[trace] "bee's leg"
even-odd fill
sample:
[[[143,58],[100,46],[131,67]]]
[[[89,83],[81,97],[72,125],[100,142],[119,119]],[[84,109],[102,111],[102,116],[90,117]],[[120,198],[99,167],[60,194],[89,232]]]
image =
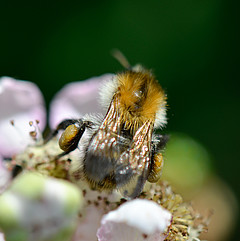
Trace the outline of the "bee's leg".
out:
[[[158,181],[160,179],[164,162],[162,153],[161,152],[165,147],[169,138],[169,136],[167,135],[155,135],[152,140],[151,145],[151,149],[152,155],[151,160],[150,169],[148,177],[148,181],[152,183],[154,183]]]
[[[162,151],[166,145],[167,141],[168,141],[169,137],[168,135],[158,135],[154,137],[151,144],[152,148],[152,154],[150,167],[150,171],[147,179],[148,179],[149,182],[154,183],[158,181],[160,179],[164,162],[162,153],[159,151]]]
[[[57,126],[57,127],[49,136],[46,140],[45,143],[46,143],[50,140],[55,136],[57,135],[59,130],[64,130],[59,140],[59,145],[60,147],[64,152],[60,154],[56,157],[57,159],[65,155],[70,153],[70,152],[75,150],[78,146],[78,144],[85,130],[86,126],[89,127],[91,126],[91,122],[87,121],[84,121],[80,119],[76,120],[77,119],[68,119],[63,121]]]
[[[158,152],[160,153],[156,153],[152,156],[150,168],[150,172],[148,176],[147,180],[152,183],[156,183],[160,178],[162,173],[163,163],[164,163],[162,153]]]
[[[51,131],[49,135],[44,139],[44,144],[46,144],[48,142],[57,135],[60,130],[65,130],[68,126],[73,124],[77,122],[79,120],[75,119],[66,119],[64,120],[58,124],[57,128]]]

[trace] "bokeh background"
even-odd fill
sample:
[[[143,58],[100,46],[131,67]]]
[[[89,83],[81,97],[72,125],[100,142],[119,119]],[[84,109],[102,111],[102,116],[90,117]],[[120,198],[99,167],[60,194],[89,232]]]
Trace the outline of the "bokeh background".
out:
[[[220,197],[216,195],[216,200],[223,199],[222,211],[218,219],[222,226],[226,226],[229,231],[226,236],[222,235],[222,240],[239,240],[238,202],[240,194],[239,159],[240,155],[239,138],[239,126],[240,120],[239,107],[240,99],[239,94],[240,80],[238,64],[239,58],[239,1],[229,0],[183,0],[179,1],[165,0],[128,0],[114,1],[106,0],[98,1],[94,0],[84,1],[32,1],[2,0],[0,4],[1,13],[0,18],[0,76],[9,76],[19,79],[33,81],[39,86],[43,93],[48,106],[55,93],[61,89],[66,83],[85,79],[107,73],[112,73],[123,69],[119,63],[111,56],[110,51],[114,48],[120,49],[127,57],[131,64],[140,63],[153,70],[168,96],[168,114],[169,122],[165,131],[173,135],[175,142],[169,144],[172,148],[176,145],[182,155],[180,159],[190,155],[196,156],[196,152],[188,153],[188,149],[193,145],[205,163],[202,170],[201,160],[196,160],[195,171],[192,176],[178,174],[178,169],[184,169],[185,173],[193,171],[180,161],[176,162],[179,168],[168,175],[175,178],[175,184],[185,179],[190,183],[195,180],[195,173],[202,173],[207,176],[202,183],[198,193],[200,199],[216,192],[221,192]],[[231,220],[222,215],[229,207]],[[186,149],[177,144],[180,138],[180,143],[186,143]],[[171,164],[171,153],[167,160]],[[206,186],[213,188],[206,191]]]

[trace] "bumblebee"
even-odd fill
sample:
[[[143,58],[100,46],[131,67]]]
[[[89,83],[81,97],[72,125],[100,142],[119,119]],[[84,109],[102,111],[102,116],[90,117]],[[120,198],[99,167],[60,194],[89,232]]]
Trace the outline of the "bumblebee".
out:
[[[81,178],[87,181],[91,188],[99,190],[108,190],[119,189],[122,193],[124,197],[131,199],[140,195],[146,181],[152,182],[156,182],[160,177],[163,164],[163,157],[161,152],[169,138],[165,135],[158,135],[153,133],[154,129],[163,127],[167,123],[166,114],[166,96],[163,90],[151,72],[141,67],[137,66],[118,74],[110,81],[104,83],[100,93],[102,103],[106,109],[106,115],[102,117],[88,115],[78,120],[65,120],[59,124],[57,128],[51,135],[51,137],[57,134],[60,129],[64,130],[59,142],[60,147],[64,152],[60,155],[64,155],[74,150],[78,147],[80,151],[79,158],[79,166],[77,170],[72,173],[75,179]]]

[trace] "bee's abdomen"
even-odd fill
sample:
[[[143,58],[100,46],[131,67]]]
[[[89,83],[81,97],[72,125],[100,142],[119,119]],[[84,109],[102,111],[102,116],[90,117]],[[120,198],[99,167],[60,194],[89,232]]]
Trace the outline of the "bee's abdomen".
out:
[[[90,151],[89,150],[84,161],[84,171],[85,173],[88,177],[89,178],[97,182],[102,182],[105,178],[113,173],[114,169],[113,165],[114,161],[113,159],[107,156],[105,156],[101,155],[101,153]]]

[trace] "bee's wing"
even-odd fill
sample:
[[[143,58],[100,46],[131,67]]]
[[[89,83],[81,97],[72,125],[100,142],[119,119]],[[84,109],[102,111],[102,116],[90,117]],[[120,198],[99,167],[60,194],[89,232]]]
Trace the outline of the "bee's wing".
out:
[[[99,128],[95,134],[92,138],[88,147],[86,157],[84,161],[84,165],[86,177],[91,181],[93,181],[93,185],[95,183],[99,186],[96,188],[111,188],[111,185],[116,185],[114,177],[115,164],[119,157],[122,152],[128,148],[129,144],[126,143],[127,138],[125,138],[118,133],[120,129],[121,124],[119,115],[117,109],[117,102],[115,98],[111,103],[107,113],[102,123]]]
[[[153,127],[151,122],[146,122],[138,129],[133,138],[128,149],[121,154],[117,162],[117,167],[115,171],[115,177],[117,186],[124,196],[130,198],[134,198],[138,196],[141,192],[149,174],[149,170],[151,157],[151,145],[152,131]]]

